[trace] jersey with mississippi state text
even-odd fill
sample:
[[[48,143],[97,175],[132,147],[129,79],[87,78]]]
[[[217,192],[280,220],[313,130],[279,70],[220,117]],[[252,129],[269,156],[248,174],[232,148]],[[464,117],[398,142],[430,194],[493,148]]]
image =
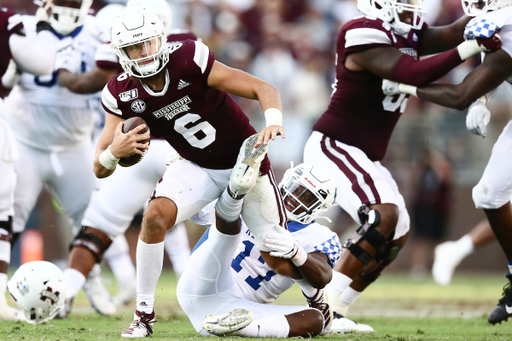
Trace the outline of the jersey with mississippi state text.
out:
[[[141,80],[131,77],[125,72],[111,79],[103,90],[102,99],[103,108],[109,113],[125,119],[136,116],[142,117],[147,123],[153,136],[157,138],[165,138],[182,157],[197,164],[201,167],[212,169],[228,169],[234,167],[241,145],[245,139],[256,132],[249,122],[248,118],[228,94],[208,86],[207,80],[215,60],[213,53],[201,42],[189,40],[172,46],[167,65],[162,72],[165,72],[165,85],[162,91],[154,92]],[[270,168],[270,161],[265,157],[260,170],[261,174],[267,174]]]
[[[238,247],[231,264],[233,277],[243,293],[245,298],[251,301],[261,303],[270,303],[276,300],[279,296],[293,285],[294,281],[288,277],[282,276],[277,274],[266,264],[261,255],[255,246],[254,238],[245,224],[242,224],[242,240]],[[328,257],[329,263],[332,269],[340,256],[342,248],[338,236],[328,228],[315,222],[310,224],[301,224],[297,222],[288,222],[288,229],[301,247],[308,253],[315,252],[322,252]]]
[[[0,53],[0,77],[4,75],[6,71],[12,56],[9,43],[9,40],[12,34],[18,32],[23,29],[22,17],[18,14],[5,8],[0,8],[0,46],[2,46]],[[4,98],[5,90],[3,86],[0,81],[0,98]]]
[[[418,59],[418,52],[423,32],[427,27],[426,23],[420,30],[412,29],[402,37],[390,25],[380,19],[368,17],[360,17],[350,21],[343,26],[338,37],[336,51],[336,80],[333,86],[334,90],[328,108],[314,125],[313,129],[343,143],[359,148],[373,161],[382,160],[385,155],[390,138],[396,124],[405,108],[409,95],[401,94],[387,97],[382,90],[382,78],[368,71],[353,72],[345,68],[345,60],[349,54],[379,47],[393,47],[403,53]]]

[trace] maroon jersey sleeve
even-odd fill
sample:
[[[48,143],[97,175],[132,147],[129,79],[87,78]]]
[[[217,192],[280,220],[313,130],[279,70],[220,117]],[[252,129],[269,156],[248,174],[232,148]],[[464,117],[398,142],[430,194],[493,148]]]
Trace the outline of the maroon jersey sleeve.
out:
[[[9,46],[9,42],[10,36],[14,33],[19,31],[23,29],[23,25],[22,20],[20,15],[16,13],[5,8],[0,8],[0,46],[3,48],[0,48],[0,77],[4,75],[6,71],[9,64],[10,59],[12,58],[12,54]],[[4,98],[4,88],[0,83],[0,98]]]

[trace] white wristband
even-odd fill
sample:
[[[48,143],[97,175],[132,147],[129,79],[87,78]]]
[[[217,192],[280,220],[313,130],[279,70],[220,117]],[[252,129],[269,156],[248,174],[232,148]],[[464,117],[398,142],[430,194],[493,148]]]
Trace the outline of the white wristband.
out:
[[[478,44],[476,39],[473,39],[465,41],[457,46],[457,50],[459,54],[460,57],[463,61],[479,53],[483,52],[479,45]]]
[[[301,267],[307,260],[308,253],[301,247],[299,245],[299,248],[296,255],[295,256],[291,258],[292,263],[297,267]]]
[[[412,95],[417,97],[417,87],[401,83],[399,83],[398,88],[401,93]]]
[[[274,108],[270,108],[265,111],[264,115],[266,120],[266,127],[268,127],[272,125],[277,125],[282,126],[283,119],[283,115],[281,111],[278,109]]]
[[[110,145],[108,148],[100,154],[99,159],[99,161],[106,169],[111,170],[115,169],[116,166],[120,159],[115,157],[112,153],[110,149]]]

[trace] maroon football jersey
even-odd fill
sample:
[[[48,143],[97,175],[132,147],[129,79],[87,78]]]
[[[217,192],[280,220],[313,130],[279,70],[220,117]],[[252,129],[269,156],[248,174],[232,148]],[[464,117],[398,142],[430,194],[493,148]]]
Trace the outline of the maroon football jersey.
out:
[[[200,40],[196,35],[187,30],[181,29],[176,29],[171,31],[167,37],[167,41],[168,45],[172,45],[176,43],[183,42],[187,40]],[[115,68],[118,73],[124,72],[114,52],[112,50],[112,56],[108,58],[96,60],[96,65],[100,68],[108,69]],[[109,42],[104,44],[111,44]]]
[[[165,138],[182,157],[195,163],[202,167],[212,169],[228,169],[234,167],[242,142],[257,131],[250,125],[247,117],[229,95],[207,85],[207,79],[215,60],[212,52],[201,42],[189,40],[172,46],[166,69],[166,84],[163,90],[155,93],[144,84],[125,73],[111,79],[102,92],[102,105],[108,113],[127,118],[141,116],[149,125],[152,136],[159,138]],[[267,174],[271,164],[266,157],[261,167],[261,174]]]
[[[9,62],[12,57],[11,51],[9,45],[9,39],[12,34],[22,29],[23,25],[21,18],[18,14],[5,8],[0,8],[0,46],[2,47],[0,50],[0,77],[4,75],[7,69]],[[0,98],[4,98],[5,90],[0,81]]]
[[[382,91],[382,78],[368,71],[353,72],[345,68],[344,62],[348,54],[373,48],[391,46],[417,59],[420,41],[423,32],[427,27],[426,23],[421,30],[411,30],[405,37],[397,34],[389,24],[379,19],[365,17],[361,17],[350,21],[343,26],[337,39],[336,81],[330,103],[327,109],[315,124],[313,129],[341,142],[358,148],[365,152],[371,161],[378,161],[384,158],[391,135],[398,120],[405,108],[409,95],[401,94],[393,96],[386,96]]]

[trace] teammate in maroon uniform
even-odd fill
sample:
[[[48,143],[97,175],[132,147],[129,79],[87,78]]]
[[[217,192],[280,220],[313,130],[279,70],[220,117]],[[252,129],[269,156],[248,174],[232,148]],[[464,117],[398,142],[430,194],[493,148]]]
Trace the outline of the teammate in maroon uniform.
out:
[[[148,146],[138,142],[149,137],[149,133],[139,134],[142,125],[125,134],[121,132],[122,122],[129,117],[140,116],[146,121],[153,136],[167,140],[183,158],[171,164],[157,185],[145,213],[137,249],[137,308],[132,325],[122,335],[126,337],[143,337],[151,334],[154,320],[154,292],[162,268],[164,236],[168,228],[188,218],[217,197],[217,214],[225,221],[235,221],[240,213],[255,236],[255,242],[267,262],[280,272],[278,265],[287,263],[268,256],[271,250],[263,245],[264,236],[270,232],[286,234],[285,226],[286,218],[279,192],[270,168],[270,163],[265,154],[268,141],[284,134],[279,93],[274,87],[256,78],[215,61],[213,54],[204,44],[191,40],[166,48],[164,27],[155,14],[140,8],[129,8],[117,19],[112,28],[112,43],[125,72],[109,81],[102,94],[102,104],[108,113],[105,127],[99,140],[94,165],[95,174],[101,178],[113,174],[119,158],[137,154],[143,155]],[[267,120],[267,126],[258,136],[248,119],[227,93],[259,100]],[[93,236],[87,241],[94,244],[99,254],[109,242],[107,235],[85,229],[84,235]]]
[[[27,72],[39,75],[51,73],[54,62],[54,45],[48,22],[42,20],[36,24],[38,33],[36,39],[28,39],[25,35],[21,16],[5,8],[0,8],[0,58],[0,78],[6,73],[11,59],[15,61],[18,67]],[[5,89],[0,83],[0,176],[1,180],[0,185],[0,320],[14,320],[21,319],[22,315],[8,306],[5,297],[7,278],[7,269],[10,262],[12,227],[12,218],[14,214],[14,190],[17,178],[14,168],[14,161],[17,156],[14,138],[5,118],[5,110],[3,101]]]
[[[465,17],[446,27],[430,28],[423,22],[424,9],[420,0],[394,0],[387,2],[358,0],[358,9],[369,16],[354,19],[343,26],[337,40],[336,82],[330,105],[313,127],[314,131],[307,143],[304,154],[304,162],[320,162],[329,165],[337,176],[340,194],[337,202],[356,221],[362,224],[356,235],[344,245],[348,252],[344,252],[335,269],[341,272],[336,274],[330,286],[331,301],[336,301],[343,291],[342,301],[352,303],[394,258],[407,239],[409,227],[409,218],[404,201],[393,178],[379,162],[384,158],[390,137],[399,117],[405,108],[408,97],[404,95],[387,96],[381,91],[382,78],[407,80],[406,84],[426,84],[439,78],[471,56],[489,49],[498,49],[501,43],[497,37],[487,40],[462,42],[462,33],[469,18]],[[418,60],[419,56],[437,53],[445,52],[424,60]]]

